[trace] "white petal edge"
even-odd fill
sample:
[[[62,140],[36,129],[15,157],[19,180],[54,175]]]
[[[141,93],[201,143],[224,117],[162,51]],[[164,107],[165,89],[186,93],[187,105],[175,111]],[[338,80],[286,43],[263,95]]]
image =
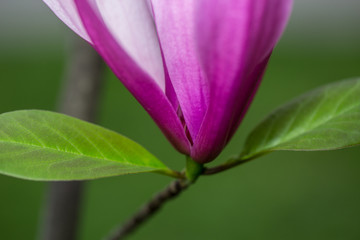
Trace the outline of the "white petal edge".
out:
[[[43,0],[44,3],[54,12],[56,16],[60,19],[71,29],[77,34],[85,40],[91,43],[90,37],[88,35],[82,23],[79,15],[77,9],[73,0]]]
[[[121,46],[135,61],[139,66],[153,78],[165,93],[165,78],[160,46],[153,17],[147,0],[91,0],[93,6],[97,8],[98,12],[111,33]]]

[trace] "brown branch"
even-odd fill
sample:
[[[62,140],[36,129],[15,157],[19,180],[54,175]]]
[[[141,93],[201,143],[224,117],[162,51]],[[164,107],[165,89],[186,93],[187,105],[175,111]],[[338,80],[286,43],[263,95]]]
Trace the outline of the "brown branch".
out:
[[[100,92],[104,67],[103,61],[92,48],[82,40],[77,37],[72,39],[70,52],[64,85],[62,90],[59,111],[65,114],[87,121],[94,121]],[[43,223],[40,235],[40,239],[47,240],[72,240],[76,238],[78,220],[83,186],[83,182],[54,182],[49,185],[47,196],[47,201],[43,218]]]
[[[157,194],[147,203],[132,217],[127,221],[118,229],[113,232],[111,236],[106,239],[111,240],[120,240],[125,238],[153,216],[157,212],[158,212],[165,203],[170,200],[178,196],[182,191],[186,189],[189,185],[185,180],[175,180],[162,191]]]
[[[151,218],[166,202],[176,197],[184,190],[189,186],[189,182],[185,179],[178,179],[173,182],[167,187],[156,195],[148,202],[136,213],[128,220],[121,226],[114,231],[110,237],[106,238],[108,240],[120,240],[125,238],[131,233],[137,229],[145,222]],[[252,159],[248,159],[243,161],[235,160],[235,159],[224,164],[211,168],[205,168],[202,175],[211,175],[219,173],[227,170],[247,162]]]

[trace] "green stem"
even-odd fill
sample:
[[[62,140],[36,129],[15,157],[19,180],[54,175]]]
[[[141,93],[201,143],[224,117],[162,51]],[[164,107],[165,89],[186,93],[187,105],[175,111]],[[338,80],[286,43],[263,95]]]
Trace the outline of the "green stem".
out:
[[[211,175],[219,173],[233,168],[243,164],[252,160],[258,157],[259,155],[249,158],[247,158],[239,157],[231,159],[224,163],[214,167],[210,168],[205,168],[202,174],[205,175]]]
[[[203,164],[198,163],[191,158],[192,157],[187,156],[186,161],[186,169],[185,173],[186,177],[190,182],[190,183],[194,183],[197,179],[203,172],[204,168]]]
[[[186,178],[184,174],[177,171],[170,169],[166,169],[168,170],[160,170],[155,172],[168,176],[179,179],[184,179]]]

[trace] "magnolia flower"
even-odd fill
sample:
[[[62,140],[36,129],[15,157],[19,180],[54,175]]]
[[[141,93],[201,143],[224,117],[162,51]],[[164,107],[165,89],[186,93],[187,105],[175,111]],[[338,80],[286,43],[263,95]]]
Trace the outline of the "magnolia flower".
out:
[[[199,163],[205,163],[214,159],[228,143],[242,120],[260,83],[272,51],[283,31],[291,11],[292,0],[43,0],[57,16],[74,31],[93,46],[104,59],[115,74],[146,110],[157,124],[167,138],[179,152],[186,154]]]

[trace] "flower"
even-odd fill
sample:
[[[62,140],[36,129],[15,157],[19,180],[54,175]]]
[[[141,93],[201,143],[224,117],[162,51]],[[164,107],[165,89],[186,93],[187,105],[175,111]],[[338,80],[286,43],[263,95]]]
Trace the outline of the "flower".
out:
[[[164,134],[177,150],[189,156],[199,163],[205,163],[213,160],[222,150],[230,140],[244,116],[254,96],[262,77],[273,49],[284,29],[291,11],[292,0],[43,0],[64,23],[92,45],[104,59],[118,78],[140,103],[158,125]]]

